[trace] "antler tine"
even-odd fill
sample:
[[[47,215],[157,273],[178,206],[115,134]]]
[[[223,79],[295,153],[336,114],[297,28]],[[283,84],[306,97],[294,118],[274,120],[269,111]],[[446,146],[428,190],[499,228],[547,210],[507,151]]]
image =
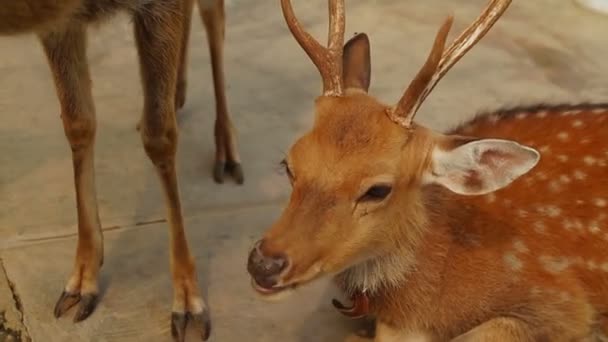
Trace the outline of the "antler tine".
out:
[[[324,47],[302,28],[294,13],[290,0],[281,0],[281,5],[285,20],[293,36],[309,57],[316,66],[321,75],[323,84],[323,94],[327,96],[339,96],[343,94],[342,79],[342,50],[344,42],[345,20],[345,15],[344,0],[328,0],[329,14],[328,47]]]
[[[444,43],[447,36],[452,19],[449,17],[444,24],[437,35],[433,48],[425,64],[416,77],[410,84],[402,97],[396,106],[390,111],[389,116],[395,122],[405,127],[409,128],[417,111],[422,103],[449,69],[477,43],[491,28],[507,9],[512,0],[491,0],[484,10],[472,24],[453,42],[445,52],[443,52]],[[442,54],[440,59],[436,57],[438,52]]]

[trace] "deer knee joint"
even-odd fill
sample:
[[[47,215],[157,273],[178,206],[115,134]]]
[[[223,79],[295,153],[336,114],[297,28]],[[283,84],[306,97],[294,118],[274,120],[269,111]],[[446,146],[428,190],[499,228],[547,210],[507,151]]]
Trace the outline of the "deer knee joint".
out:
[[[74,119],[66,119],[64,116],[64,128],[65,134],[70,144],[72,150],[75,151],[85,149],[92,145],[95,137],[96,127],[96,123],[94,117],[81,117]]]
[[[147,155],[154,164],[158,167],[164,166],[167,162],[171,162],[173,160],[176,153],[178,136],[177,128],[173,125],[169,125],[168,127],[157,128],[148,126],[144,123],[141,130],[143,144]]]

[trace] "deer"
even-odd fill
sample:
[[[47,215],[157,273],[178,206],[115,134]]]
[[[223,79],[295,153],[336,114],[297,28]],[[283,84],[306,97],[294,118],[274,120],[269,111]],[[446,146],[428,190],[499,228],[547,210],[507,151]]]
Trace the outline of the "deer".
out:
[[[453,20],[451,15],[441,24],[427,59],[395,105],[388,105],[369,94],[371,75],[370,37],[358,32],[344,44],[345,12],[344,0],[329,0],[329,36],[327,46],[321,45],[299,22],[289,0],[281,0],[282,12],[290,32],[320,72],[323,93],[314,100],[314,122],[311,129],[295,140],[282,162],[292,189],[283,211],[248,252],[247,267],[254,293],[267,300],[279,300],[312,282],[329,276],[351,303],[332,302],[340,312],[351,318],[367,317],[375,320],[375,341],[460,341],[591,341],[608,333],[608,141],[608,103],[595,103],[524,106],[484,112],[446,132],[438,132],[413,121],[420,106],[449,69],[485,35],[508,8],[510,0],[490,0],[479,16],[447,48],[446,43]]]
[[[60,104],[63,126],[72,154],[78,221],[78,239],[73,270],[54,308],[54,315],[58,318],[77,305],[74,322],[80,322],[89,317],[98,303],[99,293],[98,279],[103,260],[103,238],[96,197],[94,163],[94,150],[96,130],[96,115],[91,90],[91,81],[86,56],[86,28],[120,11],[129,11],[133,20],[144,98],[143,113],[138,127],[145,151],[156,169],[164,192],[170,236],[170,261],[173,291],[171,327],[173,340],[184,341],[187,324],[193,325],[202,339],[206,340],[210,333],[209,312],[199,290],[194,258],[190,252],[184,226],[176,169],[176,156],[178,137],[176,110],[184,105],[186,96],[188,43],[194,0],[27,0],[23,1],[0,1],[0,35],[37,34],[51,69]],[[244,180],[237,147],[236,134],[228,111],[225,90],[223,55],[225,24],[224,0],[198,0],[198,7],[207,34],[213,74],[216,107],[215,136],[216,152],[213,175],[216,182],[222,182],[226,174],[231,174],[239,184]]]

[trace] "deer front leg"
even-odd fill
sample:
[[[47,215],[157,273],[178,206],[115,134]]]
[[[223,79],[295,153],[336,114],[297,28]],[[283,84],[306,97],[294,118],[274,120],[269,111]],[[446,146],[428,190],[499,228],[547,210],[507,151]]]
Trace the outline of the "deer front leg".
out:
[[[472,342],[493,341],[516,342],[533,342],[538,340],[532,332],[530,327],[522,321],[514,318],[494,318],[453,339],[452,342]],[[559,341],[553,338],[550,338],[546,341]]]
[[[73,25],[60,32],[53,32],[40,37],[53,75],[59,100],[61,105],[63,126],[72,151],[78,222],[78,238],[74,269],[54,309],[55,316],[59,317],[70,308],[80,302],[74,321],[78,322],[87,318],[95,308],[98,294],[98,275],[103,259],[103,238],[98,213],[95,184],[94,165],[94,146],[96,127],[95,111],[91,93],[91,82],[86,57],[85,47],[86,43],[85,28],[79,25]]]
[[[215,95],[216,111],[215,132],[216,158],[213,173],[215,181],[219,183],[223,183],[225,172],[230,173],[238,184],[244,183],[244,176],[237,147],[236,132],[231,120],[228,110],[225,89],[223,54],[225,25],[225,12],[223,0],[199,0],[199,10],[207,33],[209,49],[211,58]]]
[[[198,284],[194,259],[190,253],[184,229],[175,163],[178,136],[174,100],[177,71],[183,26],[183,17],[174,15],[183,9],[181,0],[168,0],[145,3],[146,9],[138,12],[134,19],[137,46],[140,58],[141,74],[145,100],[140,132],[146,153],[154,165],[160,177],[165,196],[170,232],[170,261],[174,292],[172,323],[172,335],[176,341],[184,341],[185,331],[188,320],[193,321],[202,338],[206,340],[209,335],[209,318],[204,301],[199,293]]]

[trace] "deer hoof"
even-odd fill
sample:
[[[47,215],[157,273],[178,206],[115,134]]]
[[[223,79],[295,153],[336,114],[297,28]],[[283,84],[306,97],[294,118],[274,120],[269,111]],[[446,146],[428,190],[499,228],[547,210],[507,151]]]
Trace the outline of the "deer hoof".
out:
[[[86,319],[90,316],[95,309],[98,301],[98,295],[94,293],[90,294],[81,295],[80,303],[77,311],[74,317],[74,322],[76,323]]]
[[[211,323],[210,316],[207,310],[200,313],[191,315],[193,324],[196,330],[198,335],[200,336],[203,341],[207,341],[210,335],[211,331]]]
[[[70,293],[66,291],[63,291],[55,306],[54,311],[54,315],[57,319],[61,316],[80,301],[80,293]]]
[[[194,314],[173,312],[171,316],[171,332],[174,342],[185,342],[186,330],[189,323],[196,331],[203,341],[207,341],[210,335],[211,329],[210,316],[207,310],[202,312]]]
[[[78,309],[74,317],[74,322],[77,323],[89,317],[96,307],[98,300],[98,295],[95,293],[91,293],[82,295],[79,293],[72,293],[65,291],[63,291],[54,308],[54,316],[58,318],[67,312],[67,311],[78,303]]]
[[[244,175],[242,167],[239,162],[230,161],[226,162],[220,161],[216,161],[213,171],[213,176],[216,183],[223,184],[224,180],[226,174],[230,174],[236,182],[236,183],[240,185],[244,183]]]

